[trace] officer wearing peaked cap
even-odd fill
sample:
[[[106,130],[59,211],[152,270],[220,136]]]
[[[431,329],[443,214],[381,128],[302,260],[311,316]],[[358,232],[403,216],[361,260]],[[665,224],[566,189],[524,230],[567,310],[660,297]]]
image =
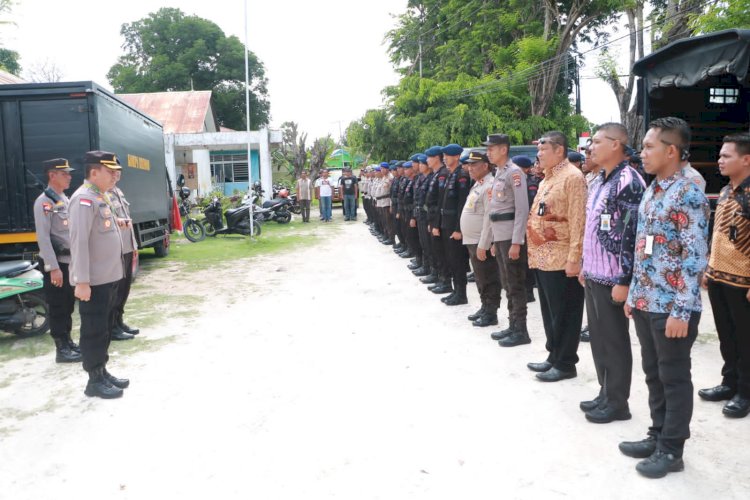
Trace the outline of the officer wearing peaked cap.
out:
[[[33,208],[39,253],[39,269],[43,271],[43,287],[45,298],[49,308],[50,333],[56,345],[56,362],[60,363],[81,361],[80,349],[71,339],[72,317],[75,301],[69,278],[70,249],[69,200],[64,191],[69,188],[71,181],[71,172],[75,170],[70,167],[67,159],[59,158],[43,162],[43,167],[49,185],[36,200]]]
[[[83,358],[83,369],[88,372],[89,379],[84,392],[89,397],[116,398],[123,394],[122,389],[129,385],[129,380],[116,378],[107,371],[108,349],[114,324],[113,309],[118,282],[124,277],[122,241],[118,224],[108,192],[115,186],[116,172],[122,168],[118,159],[113,153],[102,151],[89,151],[84,158],[86,179],[73,195],[70,202],[71,256],[70,277],[76,297],[80,300],[81,332],[80,346]]]

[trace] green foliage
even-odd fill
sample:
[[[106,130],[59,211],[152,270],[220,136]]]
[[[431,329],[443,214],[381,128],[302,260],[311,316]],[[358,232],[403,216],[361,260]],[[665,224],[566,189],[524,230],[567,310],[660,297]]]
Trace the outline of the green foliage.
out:
[[[188,90],[212,90],[216,115],[223,126],[236,129],[245,129],[245,99],[244,46],[236,36],[227,37],[218,25],[201,17],[185,15],[181,10],[174,8],[163,8],[142,19],[122,26],[121,33],[125,39],[124,47],[125,53],[109,71],[108,78],[116,92],[127,92],[131,93]],[[251,103],[251,127],[256,128],[268,123],[270,106],[267,99],[267,84],[264,67],[255,54],[249,52]]]
[[[750,0],[734,0],[730,1],[721,1],[711,4],[704,13],[695,14],[690,17],[690,26],[694,34],[698,35],[711,32],[734,28],[745,29],[750,28]]]
[[[19,55],[16,51],[4,48],[0,48],[0,68],[14,75],[18,76],[21,71],[21,67],[19,63]]]

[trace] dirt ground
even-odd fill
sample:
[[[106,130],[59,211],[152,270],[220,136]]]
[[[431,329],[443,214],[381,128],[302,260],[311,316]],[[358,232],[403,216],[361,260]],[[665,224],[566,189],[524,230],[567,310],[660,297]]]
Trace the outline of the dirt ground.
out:
[[[206,298],[143,332],[134,342],[152,341],[149,348],[125,352],[119,343],[111,346],[110,372],[132,379],[124,397],[110,402],[83,396],[85,377],[79,365],[56,365],[50,355],[8,361],[0,367],[0,499],[305,499],[690,498],[750,498],[750,450],[747,446],[750,418],[734,421],[722,417],[720,404],[696,400],[690,440],[685,451],[686,470],[658,481],[641,478],[634,470],[636,461],[618,453],[618,441],[643,438],[650,420],[636,336],[632,335],[635,360],[630,421],[601,425],[587,423],[577,405],[594,396],[598,389],[588,344],[580,345],[579,378],[550,385],[537,382],[524,364],[546,358],[538,302],[529,309],[532,344],[505,350],[489,339],[490,328],[475,329],[464,318],[478,307],[477,290],[470,285],[470,305],[448,308],[415,279],[391,249],[374,241],[363,224],[339,222],[321,229],[329,237],[307,250],[238,262],[231,271],[194,273],[189,281],[175,279],[174,269],[157,270],[141,277],[167,293],[201,295]],[[719,383],[720,357],[710,312],[701,323],[701,337],[693,349],[695,389]]]

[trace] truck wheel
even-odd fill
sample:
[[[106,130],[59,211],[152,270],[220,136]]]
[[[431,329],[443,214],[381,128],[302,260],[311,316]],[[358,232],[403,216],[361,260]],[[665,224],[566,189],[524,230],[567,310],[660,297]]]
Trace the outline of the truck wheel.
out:
[[[39,335],[44,333],[49,329],[48,306],[46,302],[42,296],[34,292],[29,292],[19,296],[23,309],[32,309],[34,313],[34,319],[28,323],[23,325],[13,332],[20,337],[29,337]]]
[[[201,241],[205,238],[206,234],[203,225],[194,220],[188,220],[184,225],[184,233],[187,239],[192,242],[197,242]]]
[[[154,251],[156,256],[160,258],[167,257],[169,255],[170,239],[169,234],[166,234],[164,239],[153,245]]]

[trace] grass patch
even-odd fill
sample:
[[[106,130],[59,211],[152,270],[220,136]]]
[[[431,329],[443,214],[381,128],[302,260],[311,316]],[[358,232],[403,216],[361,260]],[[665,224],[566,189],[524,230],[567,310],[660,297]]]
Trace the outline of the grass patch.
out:
[[[140,328],[147,328],[159,324],[165,319],[179,312],[179,316],[183,318],[196,317],[197,313],[197,306],[202,302],[203,297],[195,295],[168,294],[155,293],[145,279],[134,285],[125,310],[125,317],[129,323]]]
[[[27,338],[21,338],[9,333],[2,332],[0,335],[0,363],[6,362],[15,359],[36,357],[37,356],[51,356],[55,349],[54,343],[52,339],[48,334]]]
[[[131,340],[112,342],[109,348],[109,355],[125,355],[148,351],[154,351],[174,342],[178,338],[176,334],[163,337],[155,338],[142,337],[138,336]]]

